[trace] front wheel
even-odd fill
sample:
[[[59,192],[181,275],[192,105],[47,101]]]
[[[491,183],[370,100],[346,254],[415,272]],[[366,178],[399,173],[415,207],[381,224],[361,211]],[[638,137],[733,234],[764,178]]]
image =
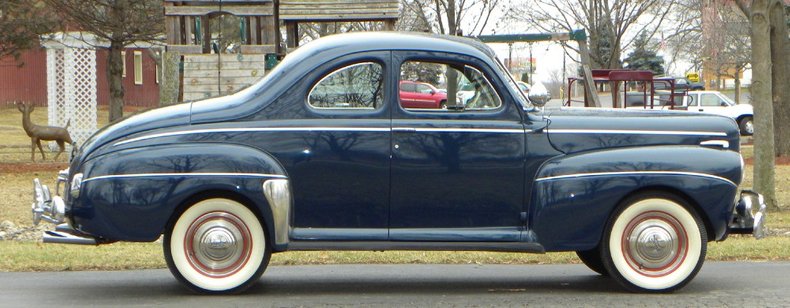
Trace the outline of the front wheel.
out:
[[[682,199],[670,194],[659,192],[641,194],[627,199],[614,215],[607,227],[602,244],[602,258],[605,268],[615,280],[629,290],[644,292],[669,292],[683,287],[697,274],[705,259],[707,244],[707,236],[705,228],[697,214]]]
[[[257,216],[249,209],[240,203],[229,199],[215,198],[198,202],[186,209],[164,235],[164,252],[168,267],[173,275],[190,289],[203,293],[234,293],[243,291],[258,280],[267,266],[270,256],[270,250],[267,246],[264,230]]]
[[[752,116],[746,116],[741,119],[738,124],[739,124],[740,131],[741,135],[748,136],[749,136],[753,135],[754,131],[754,127],[753,118]]]
[[[577,255],[583,263],[590,269],[599,274],[603,276],[607,276],[609,275],[604,266],[601,258],[600,247],[595,248],[590,250],[582,251],[576,251]]]

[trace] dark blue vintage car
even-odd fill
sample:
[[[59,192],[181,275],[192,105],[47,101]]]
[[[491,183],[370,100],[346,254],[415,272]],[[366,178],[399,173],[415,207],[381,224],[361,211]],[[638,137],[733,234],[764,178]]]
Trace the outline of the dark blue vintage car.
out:
[[[730,233],[751,233],[762,237],[764,202],[759,194],[738,189],[744,170],[737,124],[730,118],[683,113],[592,109],[542,110],[546,97],[534,90],[527,99],[488,47],[477,41],[462,38],[414,34],[370,33],[340,35],[319,39],[290,54],[260,82],[234,95],[157,109],[134,116],[104,128],[73,152],[69,169],[60,172],[57,197],[35,180],[34,217],[61,225],[44,236],[45,243],[101,244],[119,241],[152,242],[164,235],[164,254],[173,276],[191,289],[208,293],[240,292],[257,281],[266,268],[271,254],[291,250],[472,250],[541,253],[573,250],[593,271],[610,276],[631,291],[674,291],[689,282],[702,267],[708,242],[724,240]],[[435,108],[403,108],[397,87],[402,80],[426,83],[447,94],[448,104]]]

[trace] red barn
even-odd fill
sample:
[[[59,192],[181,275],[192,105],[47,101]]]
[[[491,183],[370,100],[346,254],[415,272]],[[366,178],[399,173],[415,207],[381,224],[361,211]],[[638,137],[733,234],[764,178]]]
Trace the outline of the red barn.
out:
[[[47,56],[44,48],[38,48],[23,52],[17,61],[12,57],[0,58],[0,104],[8,102],[19,101],[31,102],[39,106],[47,106]],[[124,51],[125,61],[125,73],[123,80],[125,93],[124,100],[126,106],[154,107],[159,105],[159,81],[157,77],[157,65],[151,54],[153,50],[145,48],[128,48]],[[107,79],[107,63],[108,49],[98,49],[96,57],[97,101],[99,105],[109,105],[109,89]]]

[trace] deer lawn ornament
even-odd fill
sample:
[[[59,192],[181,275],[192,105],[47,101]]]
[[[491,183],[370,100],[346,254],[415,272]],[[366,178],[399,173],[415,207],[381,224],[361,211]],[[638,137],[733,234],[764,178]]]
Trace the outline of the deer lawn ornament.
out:
[[[60,149],[54,159],[56,161],[60,154],[64,152],[65,148],[65,143],[74,144],[67,130],[70,123],[70,119],[67,123],[65,127],[47,126],[36,125],[31,122],[30,115],[34,110],[34,106],[19,102],[20,103],[15,103],[20,112],[23,114],[23,127],[28,136],[31,138],[31,160],[35,161],[35,148],[37,146],[42,156],[42,160],[46,159],[41,145],[41,141],[56,141]]]

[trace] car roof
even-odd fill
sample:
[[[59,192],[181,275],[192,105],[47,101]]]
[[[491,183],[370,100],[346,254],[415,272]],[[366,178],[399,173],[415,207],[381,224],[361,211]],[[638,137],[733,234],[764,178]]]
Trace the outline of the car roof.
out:
[[[494,51],[482,42],[473,38],[414,32],[353,32],[326,36],[310,42],[301,47],[286,57],[301,58],[318,55],[349,54],[360,52],[382,50],[407,50],[430,51],[441,51],[471,56],[483,59],[489,59],[496,58]]]

